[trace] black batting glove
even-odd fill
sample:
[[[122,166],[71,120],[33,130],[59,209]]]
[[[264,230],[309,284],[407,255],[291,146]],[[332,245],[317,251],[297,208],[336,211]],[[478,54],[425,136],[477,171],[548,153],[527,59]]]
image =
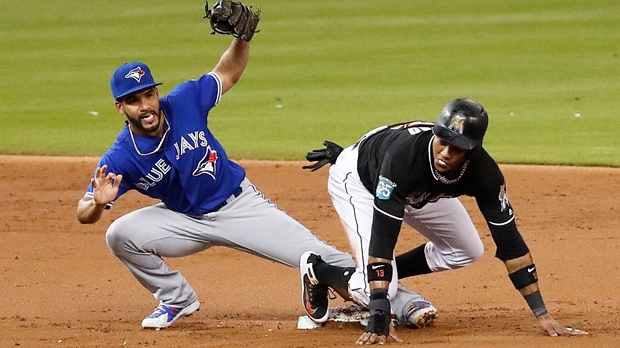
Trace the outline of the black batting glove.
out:
[[[327,148],[314,150],[306,155],[306,159],[310,162],[315,162],[313,164],[301,167],[304,169],[311,169],[312,172],[317,170],[327,164],[334,164],[339,156],[343,149],[342,147],[335,143],[326,140],[322,143]]]

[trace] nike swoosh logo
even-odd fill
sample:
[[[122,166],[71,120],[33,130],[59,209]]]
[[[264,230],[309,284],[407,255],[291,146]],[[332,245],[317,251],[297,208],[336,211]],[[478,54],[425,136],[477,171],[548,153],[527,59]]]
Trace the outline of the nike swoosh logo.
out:
[[[308,301],[306,304],[306,309],[308,313],[312,315],[313,314],[315,313],[317,309],[314,309],[312,308],[310,303]]]
[[[382,265],[373,265],[372,264],[371,269],[375,270],[381,268],[385,267]]]
[[[526,270],[530,273],[532,273],[535,269],[535,267],[531,267],[533,268],[529,268]]]

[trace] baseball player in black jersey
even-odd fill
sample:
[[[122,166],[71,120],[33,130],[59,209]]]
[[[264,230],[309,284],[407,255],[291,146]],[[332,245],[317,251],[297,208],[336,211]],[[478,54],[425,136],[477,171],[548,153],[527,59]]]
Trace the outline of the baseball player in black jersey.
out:
[[[327,141],[328,148],[309,153],[307,158],[317,163],[304,167],[315,170],[328,163],[333,163],[329,170],[328,190],[348,236],[357,261],[357,270],[348,280],[350,289],[363,289],[369,296],[368,306],[371,316],[365,331],[355,343],[362,344],[384,343],[391,334],[390,317],[393,299],[398,289],[398,279],[418,275],[464,267],[479,259],[484,253],[483,244],[469,215],[457,197],[462,195],[473,196],[487,223],[497,248],[495,256],[504,262],[510,280],[525,299],[546,334],[551,336],[566,335],[583,335],[587,332],[560,325],[547,310],[539,290],[536,267],[529,250],[516,226],[514,212],[508,199],[506,182],[498,165],[482,146],[483,139],[488,123],[488,114],[481,104],[471,99],[459,98],[451,101],[443,109],[436,123],[412,122],[380,127],[364,135],[359,141],[345,149]],[[320,283],[329,286],[341,272],[325,272],[336,266],[326,264],[318,254],[306,252],[300,261],[304,289]],[[394,258],[394,250],[403,221],[427,238],[428,242]]]

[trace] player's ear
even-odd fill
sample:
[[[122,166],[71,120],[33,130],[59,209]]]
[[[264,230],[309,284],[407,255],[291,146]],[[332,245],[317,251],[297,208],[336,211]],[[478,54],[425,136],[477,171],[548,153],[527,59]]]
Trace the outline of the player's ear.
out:
[[[119,114],[123,114],[124,115],[125,113],[124,108],[121,102],[117,101],[115,103],[115,107],[119,113]]]

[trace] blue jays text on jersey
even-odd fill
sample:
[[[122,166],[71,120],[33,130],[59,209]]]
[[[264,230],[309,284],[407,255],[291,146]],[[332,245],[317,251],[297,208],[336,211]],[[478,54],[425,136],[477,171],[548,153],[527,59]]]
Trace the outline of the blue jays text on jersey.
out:
[[[224,149],[208,128],[208,113],[220,100],[222,93],[221,79],[212,72],[194,80],[189,80],[177,86],[167,95],[160,99],[160,106],[164,116],[164,133],[162,137],[144,137],[133,134],[127,126],[122,130],[114,144],[102,157],[98,166],[108,165],[108,171],[124,175],[116,199],[129,190],[134,189],[150,197],[162,200],[169,209],[190,215],[201,215],[217,207],[238,189],[240,183],[245,177],[245,170],[234,162],[229,160]],[[93,189],[92,185],[88,187],[87,195],[92,195]]]

